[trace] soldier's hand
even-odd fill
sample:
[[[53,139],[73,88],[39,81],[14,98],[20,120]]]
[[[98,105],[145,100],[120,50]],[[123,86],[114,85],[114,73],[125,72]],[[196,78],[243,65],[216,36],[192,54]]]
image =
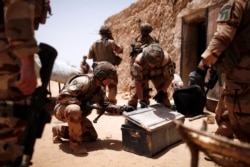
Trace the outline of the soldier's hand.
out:
[[[140,100],[139,102],[141,106],[141,108],[147,108],[148,107],[147,103],[143,100]]]
[[[166,95],[163,91],[159,91],[153,98],[157,103],[162,103],[166,97]]]
[[[127,105],[123,105],[123,107],[122,105],[120,109],[123,111],[130,112],[135,110],[136,109],[132,106]]]
[[[85,102],[87,103],[82,103],[80,106],[80,107],[83,112],[90,111],[92,110],[91,105],[89,102]]]
[[[30,95],[35,91],[37,84],[37,79],[34,68],[34,57],[32,56],[24,56],[19,60],[21,60],[21,64],[20,75],[20,79],[15,83],[18,89],[25,95]]]

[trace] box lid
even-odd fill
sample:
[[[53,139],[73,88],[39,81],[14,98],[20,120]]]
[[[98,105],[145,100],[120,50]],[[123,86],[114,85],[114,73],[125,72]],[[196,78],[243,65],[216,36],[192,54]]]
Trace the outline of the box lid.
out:
[[[146,108],[140,108],[132,112],[124,112],[123,115],[126,119],[139,126],[143,128],[148,131],[152,131],[156,130],[161,127],[170,123],[174,121],[172,120],[178,120],[183,119],[184,122],[184,115],[176,111],[174,111],[168,108],[161,104],[153,104],[155,105],[151,105]]]

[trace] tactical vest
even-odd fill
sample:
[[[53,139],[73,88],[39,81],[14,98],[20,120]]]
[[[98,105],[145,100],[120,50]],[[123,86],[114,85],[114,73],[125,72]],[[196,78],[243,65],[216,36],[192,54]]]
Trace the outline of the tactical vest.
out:
[[[217,61],[214,65],[214,66],[218,72],[222,73],[226,73],[229,72],[235,68],[241,60],[243,55],[245,54],[249,54],[250,52],[250,1],[248,0],[247,4],[246,5],[245,11],[244,11],[241,23],[236,33],[234,38],[230,44],[223,52]]]
[[[75,78],[83,76],[89,77],[87,78],[90,80],[89,84],[90,84],[89,88],[86,93],[83,94],[85,95],[78,98],[83,102],[87,102],[91,99],[92,99],[95,94],[96,90],[97,91],[94,85],[94,79],[91,77],[85,74],[79,74],[77,75],[76,75],[69,80],[65,85],[63,89],[64,89],[66,85],[70,84]]]

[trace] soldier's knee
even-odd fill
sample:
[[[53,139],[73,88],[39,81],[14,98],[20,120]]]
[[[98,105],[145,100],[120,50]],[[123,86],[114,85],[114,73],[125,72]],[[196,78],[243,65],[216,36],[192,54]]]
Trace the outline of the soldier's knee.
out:
[[[72,105],[69,105],[65,108],[66,112],[66,117],[69,118],[70,118],[70,120],[74,122],[76,121],[78,121],[76,122],[81,121],[82,116],[82,112],[79,105],[74,104],[70,104]]]

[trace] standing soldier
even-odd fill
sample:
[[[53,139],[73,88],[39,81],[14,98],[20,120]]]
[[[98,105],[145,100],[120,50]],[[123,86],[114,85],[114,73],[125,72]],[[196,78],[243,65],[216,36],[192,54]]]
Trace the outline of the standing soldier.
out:
[[[167,90],[171,83],[174,77],[175,69],[175,64],[171,59],[168,54],[164,52],[160,45],[156,43],[153,43],[143,49],[142,53],[141,53],[136,57],[135,61],[132,66],[132,75],[134,79],[136,89],[136,93],[138,97],[141,108],[145,108],[149,104],[144,98],[143,93],[144,85],[148,84],[149,80],[151,80],[154,86],[157,91],[157,93],[154,98],[156,102],[164,104],[165,106],[170,108],[171,106],[168,96]]]
[[[222,135],[228,134],[231,138],[231,129],[235,136],[241,141],[250,143],[250,105],[249,101],[250,97],[250,42],[250,0],[227,0],[220,10],[217,20],[217,29],[207,48],[201,56],[202,58],[196,71],[197,75],[205,76],[208,67],[213,66],[220,72],[225,74],[223,89],[224,88],[219,105],[223,105],[228,112],[229,121],[225,122],[228,124],[222,124],[222,122],[218,125],[222,125],[225,127],[219,127],[217,134],[223,133]],[[216,119],[223,121],[223,116],[221,112],[216,111]],[[217,107],[218,111],[221,107]],[[228,130],[226,134],[226,130]]]
[[[55,117],[61,121],[66,122],[69,126],[57,126],[52,128],[53,134],[53,142],[56,143],[61,142],[61,139],[64,138],[69,139],[69,146],[73,153],[79,154],[83,154],[87,153],[87,149],[84,146],[82,142],[87,141],[95,141],[97,138],[97,134],[91,122],[87,117],[87,116],[91,114],[92,109],[89,105],[96,104],[104,109],[103,110],[107,111],[111,113],[121,115],[123,111],[130,111],[135,110],[129,106],[119,106],[111,104],[108,100],[102,87],[110,84],[117,76],[115,67],[111,63],[104,61],[100,62],[95,62],[93,65],[93,74],[86,74],[78,75],[74,77],[66,84],[64,88],[60,93],[57,98],[57,103],[54,109],[54,113]]]
[[[90,72],[90,67],[86,60],[87,60],[87,56],[83,56],[83,59],[80,66],[83,73],[86,74]]]
[[[123,53],[123,47],[118,44],[113,38],[112,33],[109,27],[105,25],[102,25],[99,31],[100,36],[101,34],[101,39],[100,39],[93,43],[89,50],[88,58],[91,59],[93,59],[93,62],[107,61],[114,65],[114,66],[118,66],[120,64],[121,60],[121,58],[116,54],[120,54]],[[113,80],[113,82],[112,83],[108,85],[108,98],[112,104],[116,104],[117,103],[117,99],[116,98],[117,93],[118,75],[117,78]]]
[[[39,52],[40,49],[34,36],[34,32],[40,23],[44,24],[47,16],[47,12],[50,11],[49,2],[45,3],[44,1],[36,3],[26,0],[16,0],[14,1],[0,1],[0,37],[0,50],[1,54],[0,63],[0,134],[0,166],[4,163],[8,166],[15,162],[22,154],[22,142],[25,126],[27,124],[25,112],[21,108],[7,107],[9,103],[12,106],[25,106],[30,105],[31,95],[35,91],[37,84],[37,77],[35,73],[34,62],[34,54]],[[19,115],[17,118],[13,112],[17,112]],[[21,164],[14,164],[14,166],[18,166]]]
[[[153,30],[151,25],[148,23],[143,23],[139,25],[140,31],[140,35],[136,37],[133,44],[131,44],[132,50],[130,54],[131,59],[130,62],[130,64],[131,68],[133,64],[137,55],[142,52],[143,48],[153,43],[158,43],[158,40],[150,35],[150,34],[152,31]],[[136,89],[135,87],[133,75],[131,73],[132,79],[132,80],[130,84],[130,94],[131,98],[130,99],[129,98],[128,105],[134,106],[132,107],[137,108],[138,98],[136,94]],[[147,81],[143,87],[144,87],[143,93],[144,99],[148,105],[149,103],[149,86]]]

